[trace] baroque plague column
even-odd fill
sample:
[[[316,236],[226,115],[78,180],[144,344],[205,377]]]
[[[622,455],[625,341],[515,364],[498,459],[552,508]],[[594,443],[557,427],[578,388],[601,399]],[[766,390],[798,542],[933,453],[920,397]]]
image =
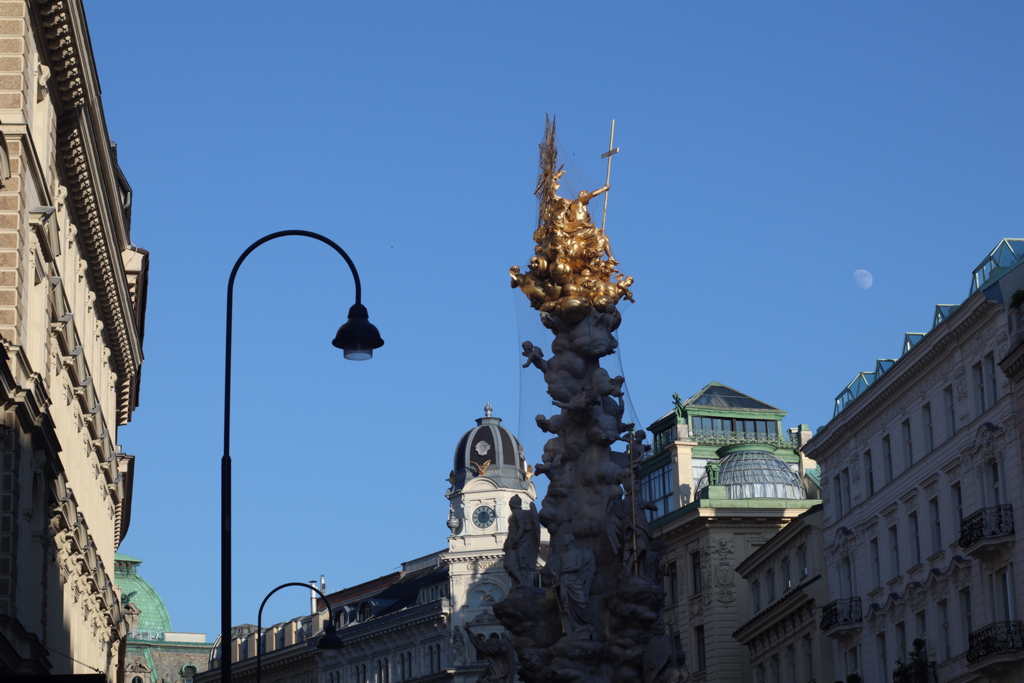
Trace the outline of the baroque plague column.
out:
[[[516,636],[513,643],[521,663],[519,675],[523,681],[649,682],[679,680],[661,615],[665,597],[660,576],[660,551],[653,545],[644,510],[648,505],[635,494],[636,467],[642,454],[641,433],[635,441],[623,422],[623,376],[612,377],[600,365],[600,359],[613,353],[618,343],[612,335],[622,321],[616,305],[623,296],[631,300],[631,278],[618,273],[606,234],[593,223],[586,204],[608,190],[607,186],[569,200],[556,194],[564,171],[557,166],[553,123],[549,121],[542,149],[537,190],[540,205],[539,225],[533,236],[536,246],[526,274],[512,267],[512,286],[522,290],[554,336],[550,359],[529,340],[523,344],[525,360],[543,373],[553,405],[561,410],[551,417],[537,416],[538,427],[554,436],[544,446],[543,462],[535,470],[551,480],[538,518],[551,535],[550,555],[544,570],[550,588],[543,594],[528,586],[520,586],[494,608],[503,625]],[[626,445],[622,452],[611,450],[617,441]],[[506,546],[506,558],[520,551]]]
[[[132,244],[130,233],[132,191],[118,165],[116,151],[108,136],[87,26],[81,0],[0,0],[0,366],[2,499],[0,503],[0,680],[16,675],[105,674],[108,681],[120,680],[126,625],[114,581],[115,551],[129,527],[133,457],[122,452],[117,440],[117,428],[129,421],[138,399],[149,253]]]

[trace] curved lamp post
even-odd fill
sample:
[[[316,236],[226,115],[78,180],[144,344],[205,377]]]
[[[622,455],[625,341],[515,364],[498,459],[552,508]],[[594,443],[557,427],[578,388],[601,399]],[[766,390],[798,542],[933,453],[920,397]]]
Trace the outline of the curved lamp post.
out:
[[[272,590],[263,600],[258,613],[256,683],[261,683],[261,661],[263,637],[262,628],[262,612],[265,605],[271,596],[281,589],[290,586],[299,586],[315,591],[323,599],[328,611],[328,621],[324,628],[324,634],[318,642],[317,647],[321,649],[341,649],[344,645],[341,639],[337,634],[334,624],[333,611],[326,597],[323,592],[311,585],[297,582],[291,582],[281,585]]]
[[[286,230],[264,236],[248,247],[236,261],[229,278],[227,292],[224,407],[224,441],[222,462],[221,511],[221,623],[222,642],[221,663],[221,683],[230,683],[232,666],[230,646],[231,616],[231,497],[230,417],[233,292],[235,278],[241,264],[250,253],[266,242],[285,236],[300,236],[313,238],[328,245],[340,254],[350,268],[355,284],[355,302],[350,308],[347,322],[340,327],[332,344],[344,351],[345,358],[351,360],[366,360],[372,357],[373,350],[382,346],[383,342],[376,328],[369,322],[367,310],[361,303],[361,284],[355,265],[345,251],[331,240],[317,233],[303,230]]]

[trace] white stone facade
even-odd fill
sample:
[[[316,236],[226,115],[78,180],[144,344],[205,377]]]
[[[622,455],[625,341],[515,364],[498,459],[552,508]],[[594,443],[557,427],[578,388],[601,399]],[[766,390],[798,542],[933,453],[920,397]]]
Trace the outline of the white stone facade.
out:
[[[921,338],[908,337],[905,354],[874,380],[807,444],[805,450],[822,468],[825,550],[831,606],[821,626],[832,639],[837,679],[856,672],[864,681],[889,681],[894,674],[915,675],[914,668],[934,669],[939,681],[1024,681],[1023,652],[1020,628],[1020,585],[1024,548],[1015,537],[1024,527],[1024,493],[1015,398],[1010,382],[997,365],[1010,352],[1007,308],[1004,303],[1024,282],[1024,267],[1019,266],[975,292],[953,312],[946,310],[933,330]],[[922,638],[925,647],[915,664],[913,641]]]
[[[120,450],[117,428],[129,421],[138,399],[148,254],[133,245],[130,235],[131,190],[116,162],[116,150],[108,137],[83,9],[79,0],[0,1],[0,393],[4,410],[0,426],[0,463],[3,485],[0,513],[0,674],[103,674],[117,681],[126,628],[114,580],[114,554],[129,525],[133,458]]]

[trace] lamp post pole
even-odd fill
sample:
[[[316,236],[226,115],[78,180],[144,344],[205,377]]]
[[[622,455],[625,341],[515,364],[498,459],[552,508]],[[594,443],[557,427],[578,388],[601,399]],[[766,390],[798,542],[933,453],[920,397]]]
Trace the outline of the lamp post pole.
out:
[[[339,330],[332,344],[344,350],[346,358],[352,360],[365,360],[371,358],[373,349],[378,348],[384,343],[375,327],[369,323],[367,309],[361,304],[361,284],[357,270],[352,260],[343,249],[331,240],[317,233],[303,230],[285,230],[266,235],[249,246],[236,261],[230,275],[227,288],[225,366],[223,453],[221,465],[221,683],[231,683],[232,660],[231,649],[231,484],[230,428],[233,290],[235,278],[240,266],[249,254],[264,243],[284,236],[300,236],[312,238],[328,245],[341,255],[350,268],[355,283],[355,303],[350,307],[348,320]]]
[[[318,642],[318,649],[340,649],[343,645],[334,625],[334,617],[332,608],[324,593],[312,585],[295,582],[290,582],[281,585],[272,590],[264,599],[258,611],[257,638],[257,658],[256,683],[261,683],[261,660],[263,639],[262,626],[262,613],[265,605],[271,596],[281,589],[291,586],[300,586],[314,591],[323,599],[328,611],[328,621],[324,628],[324,634]]]

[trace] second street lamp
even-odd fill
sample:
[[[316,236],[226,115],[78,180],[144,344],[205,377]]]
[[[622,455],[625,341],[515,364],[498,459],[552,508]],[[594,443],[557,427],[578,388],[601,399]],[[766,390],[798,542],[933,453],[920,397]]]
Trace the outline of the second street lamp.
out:
[[[221,683],[231,683],[232,664],[230,646],[231,620],[231,486],[230,419],[233,288],[236,275],[242,263],[251,252],[264,243],[284,236],[299,236],[312,238],[328,245],[341,255],[350,268],[355,286],[355,302],[349,310],[348,321],[340,327],[332,344],[343,350],[346,358],[352,360],[366,360],[372,357],[373,350],[384,344],[376,328],[369,322],[367,310],[361,303],[361,284],[356,267],[346,252],[331,240],[317,233],[303,230],[286,230],[264,236],[248,247],[237,260],[230,274],[227,291],[224,408],[224,440],[222,461],[221,500]]]
[[[291,582],[281,585],[272,590],[264,599],[260,606],[258,613],[257,634],[257,644],[256,683],[261,683],[262,647],[264,641],[262,629],[262,613],[265,605],[271,596],[285,587],[296,586],[307,588],[317,593],[324,601],[328,614],[328,620],[324,627],[324,635],[318,640],[317,647],[322,650],[329,649],[341,649],[344,645],[335,628],[333,611],[329,602],[323,592],[311,585],[295,582]]]

